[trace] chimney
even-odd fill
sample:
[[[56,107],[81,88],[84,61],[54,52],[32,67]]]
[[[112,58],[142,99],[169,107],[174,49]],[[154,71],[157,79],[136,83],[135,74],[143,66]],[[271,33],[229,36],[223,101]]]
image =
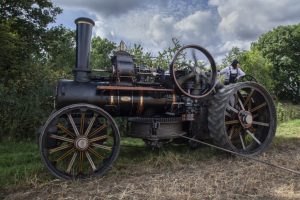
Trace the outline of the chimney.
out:
[[[76,28],[76,65],[73,71],[74,73],[74,77],[75,81],[80,82],[88,82],[89,80],[89,75],[91,71],[89,64],[90,50],[91,43],[92,29],[95,24],[93,20],[88,18],[79,18],[75,20]]]

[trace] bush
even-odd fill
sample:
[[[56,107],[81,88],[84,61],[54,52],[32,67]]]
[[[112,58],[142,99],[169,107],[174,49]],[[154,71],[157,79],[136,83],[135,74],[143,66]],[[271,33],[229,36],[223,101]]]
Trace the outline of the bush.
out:
[[[285,122],[295,118],[299,117],[300,113],[299,107],[298,109],[294,106],[288,103],[282,103],[278,102],[276,106],[277,114],[277,118],[278,122]]]
[[[48,116],[52,109],[53,101],[52,95],[58,78],[60,74],[56,72],[56,73],[46,67],[42,67],[35,65],[25,68],[18,74],[17,79],[12,79],[5,83],[0,83],[0,107],[1,111],[0,116],[0,124],[1,128],[0,133],[0,138],[7,137],[5,138],[24,139],[31,139],[35,137],[36,130]]]

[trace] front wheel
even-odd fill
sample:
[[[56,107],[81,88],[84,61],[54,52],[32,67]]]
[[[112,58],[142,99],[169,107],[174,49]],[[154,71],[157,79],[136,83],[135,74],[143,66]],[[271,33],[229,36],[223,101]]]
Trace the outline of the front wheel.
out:
[[[50,172],[57,177],[63,179],[83,179],[97,175],[100,176],[107,172],[118,156],[120,148],[120,134],[117,125],[111,116],[106,112],[97,106],[86,104],[74,104],[62,108],[51,115],[44,126],[39,139],[40,154],[43,162]]]

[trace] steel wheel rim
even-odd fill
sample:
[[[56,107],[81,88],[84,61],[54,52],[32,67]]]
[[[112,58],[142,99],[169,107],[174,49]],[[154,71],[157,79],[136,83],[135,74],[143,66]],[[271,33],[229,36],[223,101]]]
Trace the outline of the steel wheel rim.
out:
[[[245,84],[240,87],[238,87],[230,97],[226,106],[225,111],[224,119],[225,123],[225,133],[229,144],[234,151],[249,154],[254,154],[265,147],[271,140],[270,138],[274,136],[274,130],[276,119],[272,112],[274,106],[270,97],[266,91],[262,87],[257,84],[251,85]],[[250,122],[249,124],[246,122]]]
[[[95,175],[102,175],[107,171],[118,156],[120,145],[120,140],[119,131],[116,124],[109,114],[98,107],[86,104],[68,106],[54,113],[50,119],[45,124],[40,140],[40,146],[42,158],[47,168],[57,177],[65,179],[81,179],[88,178]],[[68,126],[60,124],[63,119],[67,121]],[[58,131],[52,131],[54,123]],[[80,117],[77,116],[79,113]],[[75,130],[73,125],[75,125]]]

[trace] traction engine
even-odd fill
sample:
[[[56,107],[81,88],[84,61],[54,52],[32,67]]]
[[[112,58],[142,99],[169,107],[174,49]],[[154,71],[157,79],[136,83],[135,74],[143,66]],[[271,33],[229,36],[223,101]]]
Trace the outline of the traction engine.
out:
[[[76,32],[76,65],[74,69],[74,80],[59,80],[56,91],[55,108],[43,127],[39,139],[39,146],[42,160],[51,173],[60,179],[80,179],[103,174],[108,171],[117,159],[120,149],[120,132],[114,117],[121,117],[127,120],[127,130],[122,130],[126,136],[143,139],[146,144],[152,147],[159,147],[166,143],[183,143],[195,148],[196,143],[186,138],[193,138],[199,140],[209,140],[222,147],[242,154],[255,155],[264,151],[270,144],[275,134],[276,128],[276,116],[274,103],[270,95],[262,85],[249,81],[225,86],[217,82],[217,71],[214,59],[206,49],[198,45],[187,45],[180,48],[175,55],[167,70],[136,65],[134,57],[123,48],[115,52],[110,60],[112,64],[107,71],[109,75],[96,75],[89,66],[89,59],[92,29],[95,23],[89,18],[79,18],[74,21],[77,25]]]

